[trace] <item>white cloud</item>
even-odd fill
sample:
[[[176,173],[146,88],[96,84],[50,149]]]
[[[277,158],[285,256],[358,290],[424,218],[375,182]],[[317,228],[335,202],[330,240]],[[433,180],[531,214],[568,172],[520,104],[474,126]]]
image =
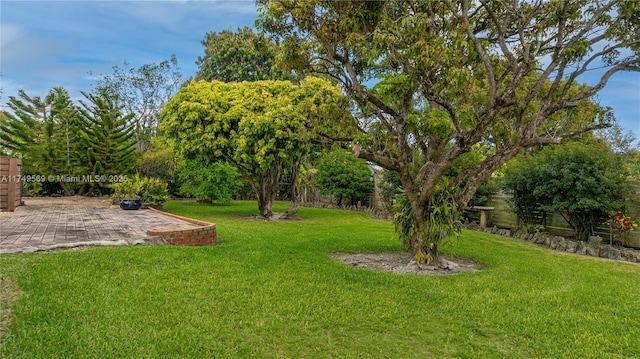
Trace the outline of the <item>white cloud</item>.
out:
[[[2,44],[0,60],[2,76],[3,97],[16,94],[20,88],[35,96],[44,94],[53,86],[63,86],[71,92],[90,91],[95,77],[90,77],[87,73],[102,74],[110,73],[113,65],[121,65],[125,60],[133,67],[164,60],[175,54],[186,77],[194,75],[196,70],[195,61],[203,52],[201,41],[207,32],[252,25],[256,17],[254,1],[85,1],[11,1],[2,3]]]
[[[39,37],[29,33],[20,26],[10,23],[2,23],[2,32],[1,63],[3,73],[18,71],[25,71],[37,64],[51,59],[69,51],[70,47],[66,41],[46,36]]]
[[[6,48],[13,43],[17,41],[21,38],[25,36],[23,29],[19,26],[14,24],[6,23],[0,23],[0,34],[3,34],[0,37],[0,51],[4,52]]]

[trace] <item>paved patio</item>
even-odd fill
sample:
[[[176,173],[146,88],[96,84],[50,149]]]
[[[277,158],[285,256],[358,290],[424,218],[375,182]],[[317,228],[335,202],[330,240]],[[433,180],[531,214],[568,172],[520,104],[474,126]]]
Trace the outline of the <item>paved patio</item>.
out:
[[[103,198],[63,197],[61,198],[24,198],[25,204],[12,213],[0,212],[0,253],[29,252],[86,245],[127,245],[146,243],[161,243],[162,239],[146,235],[147,229],[169,226],[183,228],[195,228],[199,226],[148,210],[125,211],[116,206],[112,206]]]

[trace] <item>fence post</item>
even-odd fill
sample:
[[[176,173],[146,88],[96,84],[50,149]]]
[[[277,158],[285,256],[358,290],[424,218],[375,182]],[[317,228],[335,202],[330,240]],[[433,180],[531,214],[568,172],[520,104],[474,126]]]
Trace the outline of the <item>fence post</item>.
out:
[[[18,173],[18,159],[14,158],[9,158],[9,178],[7,198],[7,211],[11,212],[15,211],[15,207],[16,197],[17,193],[16,192],[17,183],[19,183],[20,179],[20,173]]]

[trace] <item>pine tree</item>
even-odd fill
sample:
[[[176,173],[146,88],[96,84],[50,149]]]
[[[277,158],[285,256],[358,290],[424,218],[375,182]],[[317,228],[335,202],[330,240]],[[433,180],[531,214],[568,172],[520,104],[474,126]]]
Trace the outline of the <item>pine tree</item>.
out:
[[[0,123],[0,138],[3,146],[18,153],[22,156],[25,173],[42,175],[49,179],[54,178],[66,195],[72,195],[72,190],[63,177],[72,175],[82,168],[82,160],[77,143],[71,138],[78,135],[77,109],[73,104],[65,88],[57,87],[50,90],[45,98],[35,97],[29,97],[25,92],[21,90],[18,97],[11,97],[7,104],[11,111],[4,112],[5,120]]]
[[[30,148],[38,142],[44,121],[48,116],[48,108],[44,101],[39,97],[29,97],[23,90],[19,90],[18,97],[10,96],[7,105],[11,111],[3,111],[3,120],[0,124],[0,139],[4,147],[12,151],[20,153],[23,158],[28,157],[31,153]]]
[[[80,101],[81,105],[79,109],[80,118],[84,128],[80,142],[87,149],[86,153],[91,177],[100,179],[97,183],[100,188],[108,187],[114,176],[123,176],[128,174],[132,171],[134,162],[137,156],[133,117],[133,114],[125,115],[117,104],[116,98],[103,90],[94,94],[81,92],[88,102]]]

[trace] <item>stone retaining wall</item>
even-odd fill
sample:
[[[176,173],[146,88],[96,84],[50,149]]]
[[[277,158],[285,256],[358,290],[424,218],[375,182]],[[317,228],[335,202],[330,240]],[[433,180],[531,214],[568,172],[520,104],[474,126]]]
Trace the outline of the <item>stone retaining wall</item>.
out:
[[[482,228],[477,223],[473,222],[464,224],[463,227],[470,230],[478,231],[527,241],[555,250],[589,256],[640,263],[640,250],[611,245],[600,237],[596,236],[590,237],[587,242],[574,240],[559,236],[553,236],[538,232],[534,233],[529,233],[523,230],[513,229],[503,229],[495,227],[491,228]]]
[[[202,226],[198,228],[162,227],[150,229],[147,231],[147,235],[152,236],[161,236],[169,245],[201,246],[216,245],[217,241],[216,227],[215,224],[176,215],[150,208],[149,210],[153,211],[194,224]]]

